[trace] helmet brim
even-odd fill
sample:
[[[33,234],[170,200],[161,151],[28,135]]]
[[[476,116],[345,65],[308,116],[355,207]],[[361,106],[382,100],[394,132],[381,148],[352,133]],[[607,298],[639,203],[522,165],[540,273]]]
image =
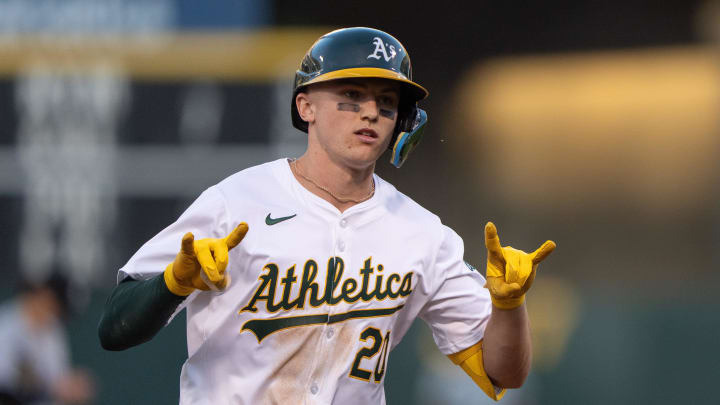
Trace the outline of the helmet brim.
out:
[[[317,83],[341,79],[366,78],[374,78],[387,79],[400,82],[406,85],[405,88],[409,91],[414,103],[427,97],[429,93],[425,88],[407,78],[401,73],[386,69],[367,67],[359,67],[355,68],[341,69],[322,74],[302,84],[302,87]]]

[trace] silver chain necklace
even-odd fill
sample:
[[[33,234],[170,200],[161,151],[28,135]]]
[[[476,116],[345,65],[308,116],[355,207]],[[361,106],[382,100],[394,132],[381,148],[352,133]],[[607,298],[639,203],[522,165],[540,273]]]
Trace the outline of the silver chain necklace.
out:
[[[322,190],[331,196],[337,201],[341,203],[360,203],[365,201],[372,197],[375,191],[375,183],[373,179],[371,189],[369,193],[365,196],[360,199],[356,199],[348,197],[343,196],[339,196],[335,194],[325,187],[320,185],[302,173],[299,169],[297,165],[297,159],[293,159],[290,161],[291,167],[296,174],[305,180],[309,182],[318,188]]]

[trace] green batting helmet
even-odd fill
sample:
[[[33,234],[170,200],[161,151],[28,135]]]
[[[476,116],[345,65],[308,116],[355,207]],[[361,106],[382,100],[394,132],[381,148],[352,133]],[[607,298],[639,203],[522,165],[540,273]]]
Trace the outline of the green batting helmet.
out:
[[[409,153],[419,141],[428,115],[417,107],[417,102],[427,97],[428,91],[420,85],[412,81],[412,71],[410,58],[403,45],[391,35],[380,30],[363,27],[354,27],[336,30],[322,36],[314,43],[304,57],[295,76],[293,96],[291,104],[291,116],[294,127],[304,132],[308,132],[308,124],[299,115],[295,101],[297,94],[301,92],[308,86],[317,83],[340,79],[363,78],[380,78],[396,81],[401,84],[401,91],[397,125],[389,148],[393,151],[391,161],[396,167],[400,167]]]

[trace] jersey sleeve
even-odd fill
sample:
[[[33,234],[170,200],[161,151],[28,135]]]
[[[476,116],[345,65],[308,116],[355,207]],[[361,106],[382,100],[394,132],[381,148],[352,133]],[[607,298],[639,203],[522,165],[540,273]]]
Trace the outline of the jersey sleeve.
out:
[[[138,280],[146,280],[163,272],[168,264],[173,261],[180,249],[183,235],[188,232],[192,232],[196,240],[211,237],[215,238],[224,237],[224,233],[228,232],[227,219],[227,211],[225,201],[217,186],[213,186],[202,193],[175,222],[164,229],[143,245],[118,272],[117,280],[118,284],[128,277]]]
[[[492,306],[488,290],[484,288],[485,278],[475,269],[463,260],[464,248],[462,239],[450,228],[443,226],[443,237],[436,255],[434,266],[431,270],[435,281],[435,291],[419,315],[430,327],[436,344],[442,353],[446,355],[457,353],[473,345],[482,339],[491,312]]]

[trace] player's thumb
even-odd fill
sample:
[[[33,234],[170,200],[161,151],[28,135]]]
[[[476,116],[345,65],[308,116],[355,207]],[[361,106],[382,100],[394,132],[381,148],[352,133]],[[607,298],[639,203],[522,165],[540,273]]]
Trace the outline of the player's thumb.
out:
[[[486,286],[494,297],[501,299],[509,298],[518,295],[518,293],[521,289],[521,286],[517,283],[505,283],[502,277],[488,277]]]
[[[249,228],[246,222],[241,222],[225,239],[228,250],[232,249],[238,245],[242,240],[245,236]]]
[[[548,240],[539,247],[536,251],[531,254],[532,258],[532,263],[537,264],[544,260],[545,258],[553,252],[556,247],[555,241]]]

